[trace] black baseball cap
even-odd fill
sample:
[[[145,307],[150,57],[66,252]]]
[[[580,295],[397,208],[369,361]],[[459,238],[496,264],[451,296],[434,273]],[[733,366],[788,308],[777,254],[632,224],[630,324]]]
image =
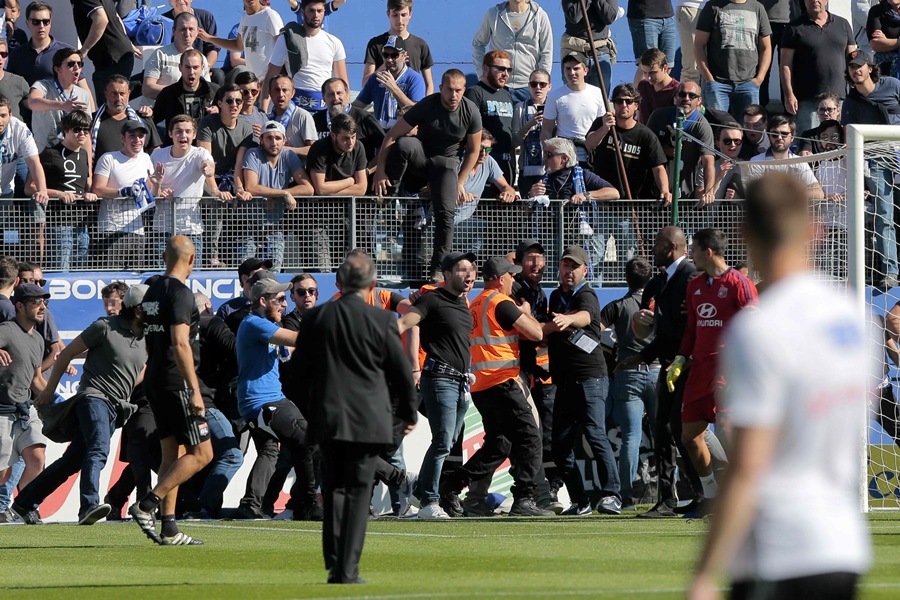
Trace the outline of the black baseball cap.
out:
[[[242,262],[238,269],[239,275],[248,275],[255,271],[263,268],[267,269],[271,269],[274,265],[273,261],[269,259],[263,260],[256,257],[251,257]]]
[[[875,62],[873,55],[863,50],[855,50],[849,53],[846,58],[848,66],[852,65],[861,66],[868,64],[874,66]]]
[[[574,50],[571,50],[562,57],[561,63],[563,66],[567,62],[574,60],[584,65],[587,65],[587,58],[585,54]]]
[[[515,258],[516,262],[520,262],[528,249],[536,248],[541,254],[545,254],[545,249],[539,241],[534,239],[525,239],[520,242],[517,247],[515,253]]]
[[[14,304],[18,302],[25,302],[31,298],[43,298],[48,299],[51,297],[50,293],[39,286],[31,283],[24,283],[19,285],[15,288],[11,300]]]
[[[584,265],[590,262],[587,252],[581,246],[570,245],[565,248],[563,255],[560,260],[571,259],[579,265]]]
[[[400,52],[406,52],[406,47],[404,39],[398,35],[390,35],[382,47],[384,49],[389,48],[393,48]]]
[[[451,271],[455,264],[462,260],[468,260],[474,264],[477,259],[475,254],[470,252],[469,253],[465,253],[458,251],[454,251],[445,256],[441,263],[441,271]]]
[[[498,278],[507,273],[517,274],[522,272],[522,266],[514,265],[505,257],[499,256],[488,258],[484,263],[482,271],[484,281],[489,281]]]
[[[149,134],[149,130],[145,124],[141,121],[133,119],[125,121],[122,126],[121,131],[122,134],[128,133],[128,132],[141,131],[146,134]]]

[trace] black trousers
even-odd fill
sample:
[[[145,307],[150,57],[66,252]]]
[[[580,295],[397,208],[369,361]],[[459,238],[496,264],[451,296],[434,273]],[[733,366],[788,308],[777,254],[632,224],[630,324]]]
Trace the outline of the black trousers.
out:
[[[551,383],[546,383],[539,379],[535,378],[531,393],[541,421],[542,451],[542,459],[545,475],[552,488],[557,490],[563,486],[562,476],[554,461],[552,450],[552,433],[553,411],[556,395],[556,386]]]
[[[382,449],[381,445],[334,441],[320,443],[322,451],[324,519],[322,537],[325,566],[329,571],[328,581],[334,583],[354,583],[359,577],[359,561],[362,553],[369,514],[369,507],[373,486],[376,460]]]
[[[318,502],[316,491],[319,483],[320,463],[319,446],[315,445],[308,447],[304,446],[306,455],[300,458],[300,470],[297,469],[298,462],[293,453],[286,445],[281,445],[273,476],[270,480],[263,499],[262,512],[269,515],[274,514],[274,505],[278,500],[291,469],[295,470],[295,480],[289,492],[290,497],[285,507],[295,511],[306,511]]]
[[[456,484],[455,489],[459,491],[471,481],[479,480],[492,474],[509,457],[511,461],[510,473],[515,482],[511,490],[515,499],[533,498],[536,478],[540,467],[542,452],[541,435],[531,409],[523,392],[515,380],[509,380],[486,390],[472,393],[472,400],[481,415],[484,429],[484,438],[481,446],[464,465],[455,471],[452,477]]]
[[[434,214],[434,247],[429,266],[430,272],[440,271],[441,260],[452,250],[454,224],[453,220],[457,201],[459,159],[455,157],[427,157],[421,141],[413,137],[402,137],[390,148],[385,170],[388,178],[395,185],[401,184],[408,193],[417,193],[424,185],[429,185]],[[416,228],[415,224],[418,219],[417,211],[409,211],[403,227],[404,239],[403,260],[405,265],[414,265],[417,257],[409,255],[421,244],[422,228]]]
[[[729,596],[730,600],[850,600],[856,597],[856,585],[859,578],[859,574],[844,572],[832,572],[790,579],[775,581],[748,581],[734,582]]]
[[[150,406],[144,401],[126,423],[122,430],[122,436],[120,458],[128,463],[128,467],[122,473],[118,481],[110,488],[108,495],[110,503],[116,507],[125,505],[132,491],[136,489],[138,499],[142,498],[152,490],[151,472],[157,472],[161,461],[161,448],[156,429],[156,423]]]
[[[666,369],[662,368],[656,385],[657,407],[654,429],[654,445],[657,462],[659,500],[673,504],[677,502],[676,484],[675,477],[678,452],[684,458],[682,465],[685,473],[697,497],[702,497],[702,486],[698,474],[681,441],[682,429],[681,413],[684,389],[689,373],[683,373],[676,383],[674,392],[669,392],[666,382]]]

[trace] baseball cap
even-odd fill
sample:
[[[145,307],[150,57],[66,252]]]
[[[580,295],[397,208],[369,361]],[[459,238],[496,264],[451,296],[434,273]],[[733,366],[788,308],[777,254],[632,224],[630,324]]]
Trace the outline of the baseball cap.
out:
[[[441,271],[450,271],[456,263],[462,260],[468,260],[474,264],[476,261],[476,257],[474,253],[465,253],[458,251],[454,251],[445,256],[441,263]]]
[[[517,262],[521,261],[526,251],[535,247],[541,254],[545,254],[545,249],[539,241],[534,239],[525,239],[520,242],[517,247],[515,253],[515,259]]]
[[[123,299],[123,306],[128,307],[133,307],[141,304],[146,293],[149,289],[149,285],[143,284],[138,284],[130,287],[126,292]]]
[[[875,63],[873,55],[863,50],[856,50],[847,54],[847,65],[855,65],[860,66],[868,64],[874,65]]]
[[[24,302],[31,298],[50,298],[50,293],[46,291],[38,285],[29,283],[25,283],[17,286],[15,289],[11,300],[14,304],[18,302]]]
[[[405,42],[401,36],[397,35],[390,35],[382,47],[383,48],[393,48],[400,52],[405,52],[406,50]]]
[[[274,121],[267,121],[263,127],[260,136],[270,132],[278,132],[285,136],[286,132],[284,126],[280,122]]]
[[[130,132],[138,131],[142,131],[146,134],[148,134],[149,130],[145,124],[141,121],[133,119],[124,121],[126,122],[122,124],[121,133],[124,134]]]
[[[484,262],[482,271],[484,281],[487,281],[498,278],[507,273],[517,274],[522,272],[522,266],[514,265],[505,257],[498,256],[489,258]]]
[[[561,64],[565,64],[568,60],[574,60],[584,65],[587,65],[587,59],[586,55],[580,52],[572,50],[562,56]]]
[[[266,295],[279,293],[285,291],[286,291],[293,286],[289,283],[282,284],[273,279],[261,278],[252,285],[251,292],[251,300],[254,304],[257,303],[260,298]]]
[[[242,262],[238,269],[239,275],[247,275],[262,268],[271,269],[274,265],[273,261],[268,259],[264,260],[254,257],[246,259]]]
[[[250,277],[247,284],[253,285],[259,281],[264,280],[268,280],[277,281],[275,273],[267,269],[263,269],[255,272]]]
[[[589,258],[587,252],[581,247],[572,245],[566,247],[561,260],[567,258],[573,260],[579,265],[584,265],[589,263]]]

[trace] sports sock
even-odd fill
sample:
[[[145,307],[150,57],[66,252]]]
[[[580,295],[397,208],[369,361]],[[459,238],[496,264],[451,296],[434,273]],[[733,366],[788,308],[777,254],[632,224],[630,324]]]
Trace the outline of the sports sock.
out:
[[[177,525],[175,515],[163,515],[161,518],[162,523],[161,530],[161,535],[167,537],[173,537],[179,533],[179,530]]]
[[[713,473],[707,476],[700,476],[700,479],[703,489],[705,499],[712,499],[716,497],[718,489],[718,486]]]
[[[161,502],[161,499],[155,494],[151,491],[140,501],[138,506],[141,511],[147,512],[151,512],[155,511]]]

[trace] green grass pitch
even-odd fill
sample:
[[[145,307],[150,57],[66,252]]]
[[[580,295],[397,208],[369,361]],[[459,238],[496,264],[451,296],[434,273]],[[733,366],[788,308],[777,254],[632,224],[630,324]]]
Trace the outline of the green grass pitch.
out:
[[[668,520],[643,521],[632,517],[594,517],[518,520],[501,517],[477,520],[457,519],[447,522],[381,520],[370,523],[360,573],[369,583],[364,586],[328,586],[321,556],[321,524],[298,522],[183,522],[183,530],[207,543],[197,547],[156,547],[131,523],[98,525],[80,528],[74,525],[0,526],[0,596],[4,599],[190,599],[375,598],[682,598],[707,523],[700,521]],[[870,518],[877,562],[863,581],[862,598],[900,598],[900,513],[875,513]]]

